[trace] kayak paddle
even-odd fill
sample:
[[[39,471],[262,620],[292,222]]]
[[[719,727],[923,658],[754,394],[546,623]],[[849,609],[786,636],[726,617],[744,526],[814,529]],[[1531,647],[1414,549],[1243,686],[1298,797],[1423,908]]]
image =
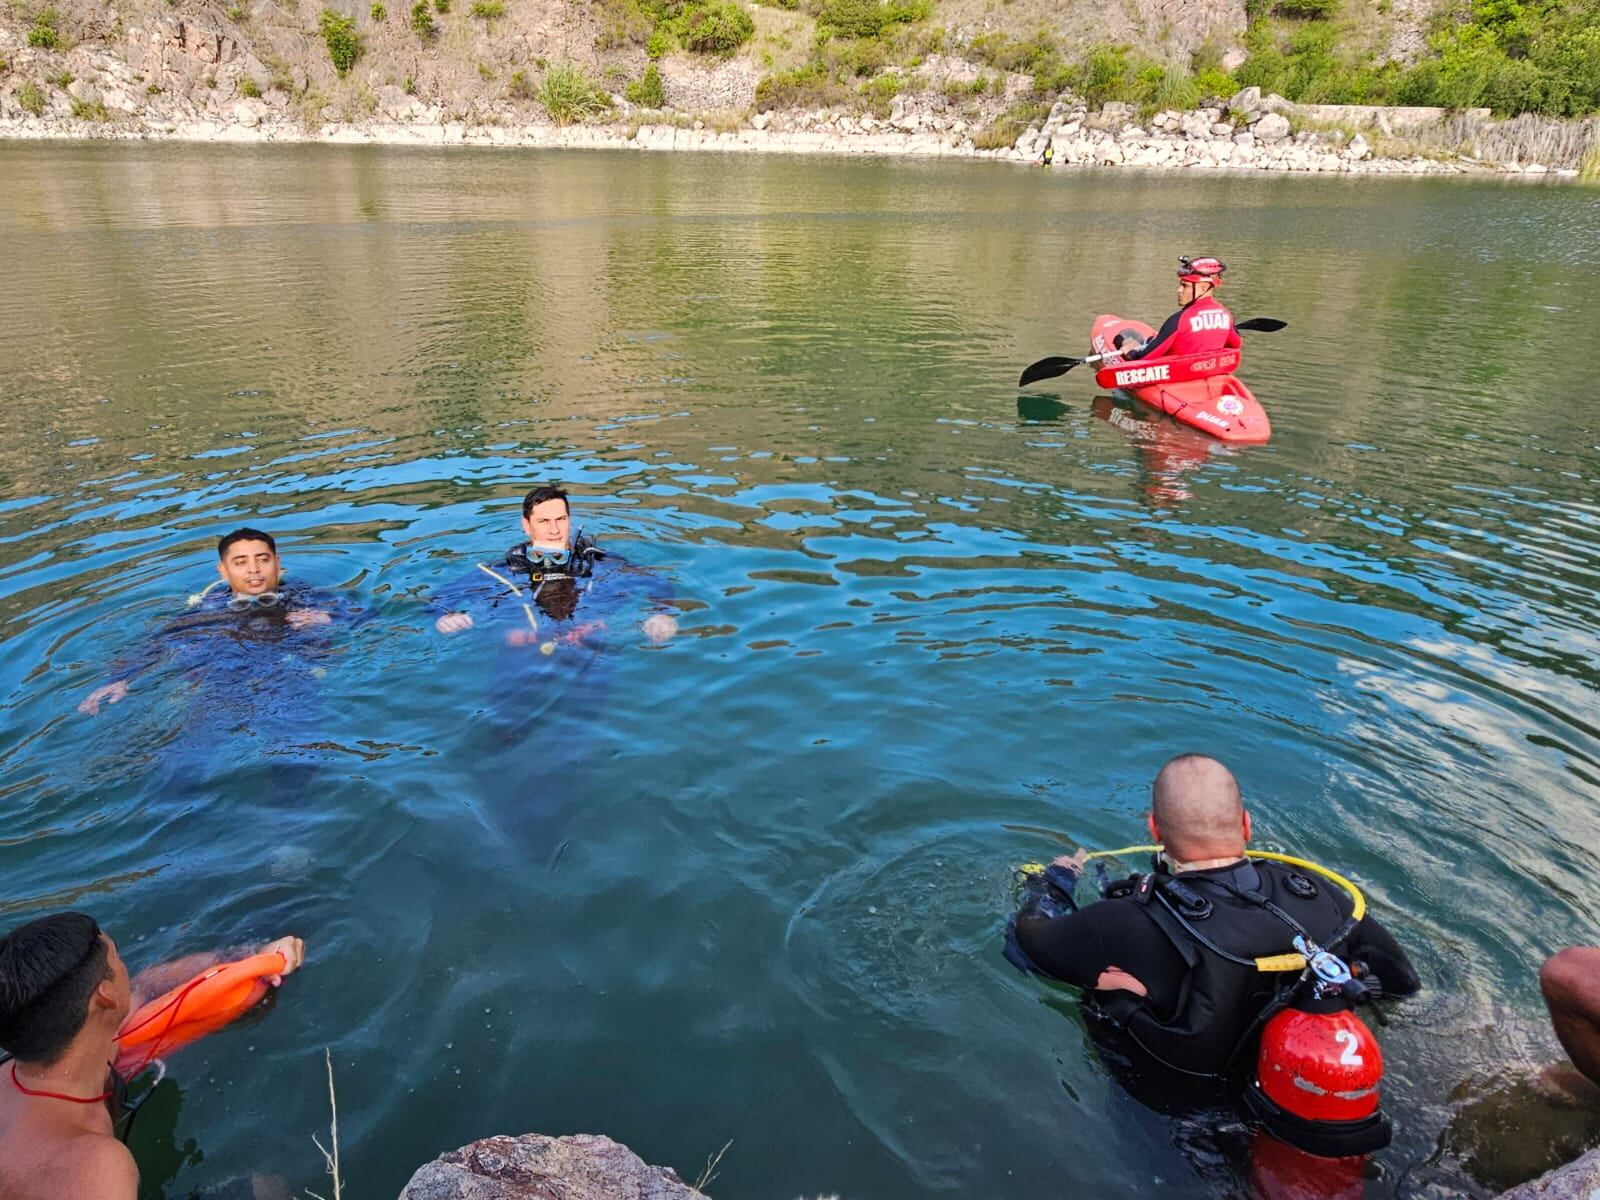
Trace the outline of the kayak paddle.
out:
[[[1078,365],[1092,364],[1103,360],[1116,352],[1078,358],[1059,356],[1046,357],[1028,366],[1020,376],[1018,386],[1023,388],[1033,382],[1063,375]],[[1237,322],[1234,329],[1245,332],[1276,332],[1286,327],[1288,323],[1279,319],[1260,317]]]

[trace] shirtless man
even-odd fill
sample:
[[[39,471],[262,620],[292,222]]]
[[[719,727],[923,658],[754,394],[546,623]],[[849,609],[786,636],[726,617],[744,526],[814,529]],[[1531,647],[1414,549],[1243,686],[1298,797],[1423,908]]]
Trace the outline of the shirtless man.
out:
[[[115,1137],[116,1106],[122,1082],[109,1065],[117,1054],[116,1035],[131,1010],[216,961],[215,955],[192,956],[151,970],[132,981],[112,939],[88,915],[63,912],[28,923],[0,939],[0,1047],[11,1057],[0,1060],[0,1200],[137,1200],[138,1171],[130,1151]],[[290,936],[265,948],[282,953],[289,974],[303,962],[303,944]]]

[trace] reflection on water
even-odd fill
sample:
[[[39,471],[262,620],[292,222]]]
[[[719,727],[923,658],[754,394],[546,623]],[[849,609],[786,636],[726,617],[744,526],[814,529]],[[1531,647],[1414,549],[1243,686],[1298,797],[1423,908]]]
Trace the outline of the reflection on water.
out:
[[[68,903],[93,909],[143,961],[294,929],[312,954],[272,1012],[177,1059],[184,1103],[136,1135],[151,1186],[174,1196],[264,1171],[315,1187],[322,1165],[307,1137],[326,1122],[320,1047],[333,1049],[347,1174],[372,1196],[393,1195],[422,1158],[493,1131],[603,1131],[689,1176],[730,1137],[718,1187],[731,1196],[1043,1195],[1070,1179],[1085,1195],[1238,1194],[1237,1131],[1200,1129],[1151,1114],[1106,1078],[1065,995],[1016,976],[998,955],[1014,864],[1053,848],[1025,826],[1104,846],[1135,837],[1150,776],[1172,751],[1209,747],[1240,772],[1265,843],[1347,867],[1422,965],[1428,989],[1383,1034],[1397,1144],[1377,1161],[1369,1195],[1461,1195],[1472,1151],[1444,1131],[1473,1101],[1457,1086],[1551,1056],[1533,973],[1550,949],[1588,937],[1598,865],[1585,839],[1600,778],[1598,424],[1583,375],[1600,217],[1583,192],[1447,182],[1051,177],[976,165],[591,154],[56,146],[2,149],[0,340],[0,618],[5,621],[3,911],[9,921]],[[1274,417],[1271,445],[1233,451],[1111,400],[1075,375],[1017,396],[1020,365],[1072,351],[1093,311],[1166,314],[1173,256],[1204,250],[1230,262],[1230,307],[1291,325],[1248,344],[1243,375]],[[574,488],[580,521],[607,546],[665,581],[683,632],[655,648],[622,612],[589,660],[432,631],[431,594],[514,541],[521,492],[552,478]],[[171,671],[90,720],[74,705],[211,578],[215,537],[245,521],[276,533],[293,577],[374,614],[333,634],[304,696],[266,669],[202,695]]]

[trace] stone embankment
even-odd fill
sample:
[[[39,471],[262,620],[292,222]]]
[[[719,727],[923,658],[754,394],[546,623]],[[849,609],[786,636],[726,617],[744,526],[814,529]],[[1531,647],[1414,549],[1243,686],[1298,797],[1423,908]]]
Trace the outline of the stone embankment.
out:
[[[0,82],[0,137],[515,146],[966,157],[1049,163],[1055,167],[1129,167],[1148,170],[1261,171],[1312,173],[1437,174],[1483,172],[1570,176],[1577,172],[1521,162],[1511,166],[1395,151],[1405,124],[1397,110],[1349,110],[1349,120],[1336,121],[1339,110],[1306,109],[1250,88],[1190,112],[1162,111],[1144,119],[1130,105],[1110,104],[1096,112],[1066,96],[1056,102],[1043,121],[1021,130],[1010,145],[992,145],[1009,109],[1027,98],[1032,80],[1009,74],[980,102],[954,100],[947,90],[900,94],[876,113],[842,109],[753,111],[755,82],[746,64],[670,70],[668,93],[729,106],[715,114],[639,110],[617,94],[607,120],[564,126],[549,122],[532,102],[485,98],[448,107],[391,82],[372,87],[357,108],[326,103],[302,67],[270,66],[219,24],[163,13],[146,28],[122,30],[120,43],[87,40],[62,53],[31,49],[3,29],[0,50],[14,68]],[[937,64],[947,83],[978,75],[976,66],[954,59]],[[1404,120],[1425,125],[1441,115],[1415,110]],[[31,83],[35,76],[53,81],[46,89]]]

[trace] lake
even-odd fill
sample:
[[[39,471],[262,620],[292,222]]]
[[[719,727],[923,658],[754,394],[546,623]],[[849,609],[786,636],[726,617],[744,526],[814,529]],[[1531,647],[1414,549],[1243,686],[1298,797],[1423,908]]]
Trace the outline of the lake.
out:
[[[0,926],[69,905],[97,915],[133,964],[294,931],[310,956],[269,1009],[175,1058],[132,1134],[149,1195],[189,1196],[258,1169],[324,1192],[313,1132],[327,1129],[323,1047],[332,1050],[348,1195],[391,1198],[426,1158],[487,1134],[604,1132],[690,1179],[730,1140],[711,1191],[724,1198],[1135,1195],[1240,1195],[1241,1173],[1208,1130],[1147,1111],[1121,1093],[1092,1052],[1070,992],[1018,976],[999,954],[1019,862],[1141,840],[1150,779],[1172,753],[1211,751],[1240,775],[1261,844],[1349,872],[1416,960],[1426,986],[1381,1032],[1396,1142],[1373,1163],[1369,1196],[1485,1195],[1459,1123],[1496,1081],[1556,1056],[1535,978],[1544,955],[1594,938],[1600,894],[1600,422],[1588,358],[1600,345],[1600,205],[1588,189],[1475,181],[1050,173],[989,163],[560,152],[61,144],[0,146],[0,620],[4,621]],[[1099,394],[1087,368],[1018,394],[1020,368],[1043,355],[1082,353],[1097,312],[1163,319],[1181,252],[1224,258],[1234,314],[1288,320],[1282,333],[1247,335],[1242,375],[1273,418],[1269,445],[1229,450]],[[514,543],[522,492],[548,480],[573,489],[575,519],[627,566],[602,632],[584,644],[508,647],[503,624],[437,635],[429,596]],[[217,536],[245,523],[274,532],[289,572],[367,614],[308,645],[212,662],[162,656],[160,632],[213,577]],[[157,658],[123,702],[86,718],[75,705],[142,647]],[[653,646],[636,620],[666,605],[680,634]]]

